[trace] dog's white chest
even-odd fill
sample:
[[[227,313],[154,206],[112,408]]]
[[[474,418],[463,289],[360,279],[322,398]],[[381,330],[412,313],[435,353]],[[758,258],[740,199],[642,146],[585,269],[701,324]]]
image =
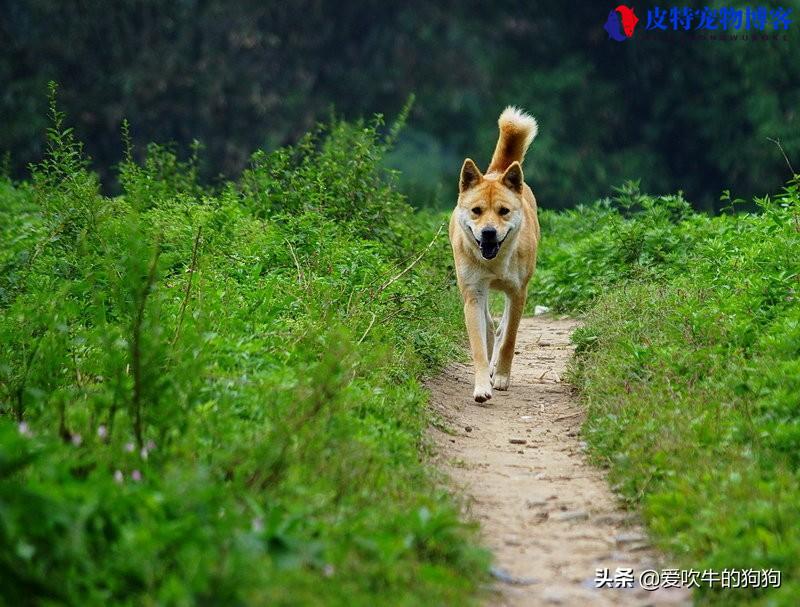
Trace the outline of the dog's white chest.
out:
[[[498,258],[492,263],[466,264],[459,270],[462,281],[465,285],[482,288],[487,288],[493,283],[500,282],[518,288],[522,285],[523,278],[510,261],[510,256],[505,256]]]

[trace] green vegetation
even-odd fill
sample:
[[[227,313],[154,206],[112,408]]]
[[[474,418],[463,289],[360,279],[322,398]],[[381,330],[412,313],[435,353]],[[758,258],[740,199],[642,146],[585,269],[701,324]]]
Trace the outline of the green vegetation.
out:
[[[800,587],[800,363],[800,179],[797,175],[780,196],[757,200],[759,214],[725,214],[717,217],[695,214],[681,196],[652,197],[640,194],[633,183],[620,190],[618,197],[560,214],[544,213],[541,268],[532,292],[557,309],[585,311],[585,326],[576,332],[577,355],[572,374],[585,399],[589,416],[583,430],[597,462],[610,468],[611,481],[632,504],[639,505],[658,544],[675,555],[680,565],[697,569],[780,569],[784,582],[778,590],[698,590],[702,603],[795,605]],[[725,200],[729,207],[742,202]]]
[[[620,44],[609,39],[603,27],[613,3],[498,0],[478,2],[265,2],[121,0],[84,2],[80,8],[52,0],[18,0],[8,5],[0,22],[0,153],[9,150],[15,176],[22,179],[28,162],[43,156],[41,132],[46,126],[43,92],[51,79],[63,84],[62,100],[107,187],[112,188],[121,152],[117,137],[123,117],[130,119],[135,143],[176,141],[184,150],[196,139],[206,145],[201,175],[212,183],[221,172],[232,179],[247,167],[251,152],[293,143],[333,110],[348,120],[382,111],[392,116],[412,93],[418,102],[389,162],[402,171],[401,184],[414,204],[450,205],[463,157],[473,157],[484,169],[497,138],[496,119],[505,104],[518,104],[537,116],[542,127],[525,168],[544,208],[565,208],[609,194],[613,185],[641,177],[645,191],[685,191],[698,207],[711,209],[723,187],[743,197],[777,192],[785,179],[768,138],[780,139],[791,158],[800,157],[800,44],[796,43],[800,0],[761,0],[754,2],[684,0],[674,6],[695,9],[750,5],[791,10],[790,30],[742,31],[737,34],[778,34],[778,41],[715,41],[691,39],[698,34],[724,34],[723,30],[646,32],[647,12],[659,2],[634,5],[640,21],[632,40]]]
[[[0,601],[16,604],[174,604],[367,605],[472,604],[486,578],[488,557],[423,459],[428,416],[421,379],[458,354],[464,330],[441,216],[411,209],[384,161],[406,115],[395,125],[335,122],[271,153],[257,152],[238,181],[204,187],[197,152],[183,161],[169,148],[152,145],[137,163],[127,125],[123,129],[125,155],[117,170],[121,195],[105,197],[77,139],[52,102],[48,152],[24,183],[0,177]],[[795,176],[780,195],[756,200],[757,213],[735,213],[745,202],[724,196],[722,216],[698,215],[682,195],[648,196],[629,182],[612,198],[559,213],[543,210],[540,264],[528,302],[584,315],[572,374],[589,409],[585,432],[595,461],[609,468],[613,486],[642,511],[657,543],[688,569],[780,569],[784,585],[775,590],[698,590],[701,602],[793,605],[800,588],[800,209],[800,177]]]
[[[197,185],[197,161],[180,162],[171,151],[151,145],[143,165],[132,161],[130,150],[118,169],[123,195],[104,198],[78,144],[53,105],[48,154],[27,183],[0,182],[0,604],[395,605],[470,604],[485,579],[487,557],[421,458],[428,419],[420,379],[453,355],[461,311],[447,268],[452,262],[439,217],[414,213],[380,165],[388,143],[375,133],[380,124],[335,124],[303,138],[296,146],[256,156],[240,180],[211,191]],[[409,269],[414,259],[433,241],[422,260]]]

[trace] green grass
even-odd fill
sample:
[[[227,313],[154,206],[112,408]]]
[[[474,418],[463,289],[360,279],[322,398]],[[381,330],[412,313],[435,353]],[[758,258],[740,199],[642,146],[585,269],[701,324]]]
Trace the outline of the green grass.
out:
[[[211,189],[198,185],[196,156],[182,162],[170,149],[151,145],[140,164],[128,153],[118,170],[123,195],[107,198],[54,103],[48,155],[23,184],[0,180],[0,604],[331,605],[474,604],[486,579],[488,556],[426,461],[427,395],[419,380],[462,352],[461,308],[439,215],[412,211],[382,161],[398,128],[382,139],[380,123],[336,123],[272,154],[257,153],[242,179]],[[558,214],[541,212],[543,243],[529,302],[584,315],[571,374],[590,413],[584,429],[594,461],[608,468],[612,484],[635,507],[640,507],[656,542],[683,568],[780,568],[784,585],[773,590],[697,591],[700,603],[794,605],[800,583],[800,184],[794,179],[779,198],[758,200],[758,214],[695,214],[681,195],[649,197],[629,183],[614,198]],[[403,271],[432,242],[421,262]]]
[[[485,579],[488,557],[425,461],[426,393],[419,381],[458,351],[460,304],[448,272],[450,249],[441,234],[419,265],[391,282],[433,238],[443,218],[413,212],[380,164],[388,144],[376,134],[379,124],[336,124],[272,154],[258,154],[242,179],[211,191],[197,185],[195,161],[181,162],[168,150],[151,145],[142,165],[127,157],[118,170],[124,195],[108,199],[54,106],[49,154],[27,183],[0,182],[0,604],[365,605],[471,604]]]
[[[705,604],[795,605],[800,586],[800,274],[800,186],[795,179],[778,198],[757,200],[760,213],[710,217],[692,213],[680,197],[645,197],[629,184],[616,199],[561,214],[544,214],[542,260],[533,294],[556,309],[584,311],[586,325],[574,334],[578,353],[571,373],[589,410],[584,432],[596,462],[609,468],[612,483],[633,506],[640,506],[655,541],[683,567],[699,569],[780,569],[784,580],[779,590],[698,590],[695,598]]]

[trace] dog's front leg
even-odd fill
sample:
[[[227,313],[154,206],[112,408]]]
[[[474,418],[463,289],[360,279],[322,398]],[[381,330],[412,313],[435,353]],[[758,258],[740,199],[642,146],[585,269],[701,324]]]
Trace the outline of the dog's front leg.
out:
[[[486,338],[487,326],[485,311],[487,303],[488,289],[471,288],[464,291],[464,311],[475,373],[474,399],[478,402],[484,402],[492,397],[492,386],[490,377]]]
[[[517,332],[524,308],[526,299],[526,290],[522,288],[520,292],[508,294],[508,303],[504,317],[504,329],[501,344],[494,344],[499,350],[497,354],[497,361],[493,376],[493,387],[499,390],[507,390],[510,382],[510,372],[513,359]]]

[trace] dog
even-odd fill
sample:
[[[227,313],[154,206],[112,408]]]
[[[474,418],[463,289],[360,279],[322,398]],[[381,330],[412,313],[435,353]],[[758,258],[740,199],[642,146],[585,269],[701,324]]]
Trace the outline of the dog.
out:
[[[498,121],[499,138],[486,174],[482,174],[473,160],[466,157],[460,172],[458,201],[449,222],[449,237],[453,252],[458,285],[464,302],[464,314],[474,366],[474,400],[480,403],[490,400],[494,390],[508,390],[517,333],[526,300],[528,283],[534,272],[540,235],[536,200],[530,187],[525,183],[521,164],[528,148],[539,131],[535,118],[510,105],[501,114]],[[489,289],[502,291],[506,298],[502,319],[496,330],[489,309]]]

